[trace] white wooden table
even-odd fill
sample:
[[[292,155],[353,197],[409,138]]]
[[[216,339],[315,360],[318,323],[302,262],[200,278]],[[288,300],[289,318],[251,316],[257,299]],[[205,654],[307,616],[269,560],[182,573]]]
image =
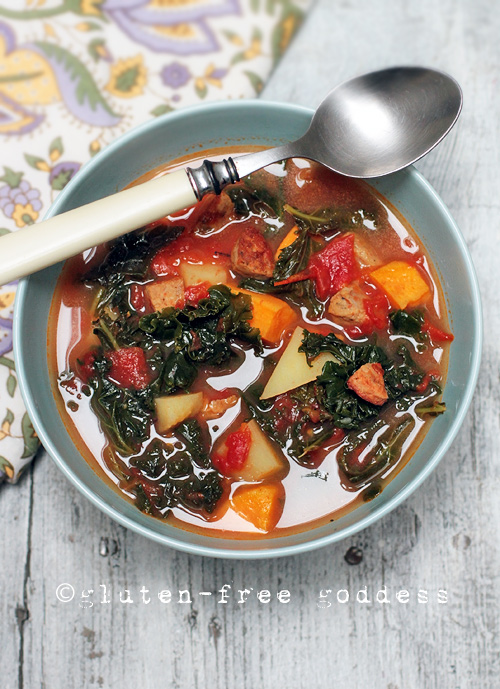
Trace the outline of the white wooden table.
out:
[[[84,687],[199,688],[284,688],[455,689],[500,687],[500,543],[499,368],[500,310],[499,219],[500,209],[500,2],[496,0],[378,0],[318,0],[301,32],[262,96],[315,107],[333,84],[356,74],[396,64],[424,64],[453,73],[464,89],[465,107],[458,125],[438,149],[417,165],[444,199],[465,235],[478,272],[484,299],[485,337],[482,371],[473,405],[454,445],[430,479],[399,509],[352,539],[307,555],[271,561],[240,562],[205,559],[168,550],[123,529],[100,513],[71,486],[46,456],[41,456],[19,486],[0,489],[0,688],[5,689],[80,689]],[[235,589],[251,589],[252,597],[243,605],[232,595],[224,605],[214,593],[226,584]],[[372,603],[337,603],[334,592],[346,588],[352,596],[366,585]],[[75,598],[66,604],[57,600],[56,589],[62,582],[74,586]],[[349,566],[343,556],[352,545],[362,549],[362,563]],[[318,606],[321,589],[332,589],[331,605]],[[254,593],[267,588],[274,596],[268,604],[259,602]],[[173,601],[161,604],[156,593],[171,589]],[[192,603],[178,603],[178,590],[189,590]],[[377,591],[386,587],[389,603],[374,602]],[[118,593],[129,589],[134,603],[120,603]],[[276,591],[290,590],[290,603],[279,603]],[[399,603],[395,595],[402,589],[409,591],[409,603]],[[105,584],[112,603],[99,603]],[[438,590],[447,591],[447,603],[438,603]],[[82,589],[95,589],[91,598],[82,598]],[[419,591],[425,589],[427,602],[418,602]],[[59,590],[61,599],[72,589]],[[93,608],[79,605],[94,600]]]

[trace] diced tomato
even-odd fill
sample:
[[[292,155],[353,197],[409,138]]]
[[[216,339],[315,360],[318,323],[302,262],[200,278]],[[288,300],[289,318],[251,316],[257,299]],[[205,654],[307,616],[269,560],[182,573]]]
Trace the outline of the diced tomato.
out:
[[[323,300],[333,295],[356,278],[357,274],[357,269],[354,252],[354,234],[349,234],[329,242],[326,247],[311,257],[308,267],[316,283],[316,292],[319,299]]]
[[[95,371],[94,367],[95,357],[95,353],[92,351],[88,351],[84,356],[82,360],[80,360],[78,369],[79,371],[80,377],[86,384],[90,378],[94,375]]]
[[[431,370],[425,374],[420,384],[417,385],[415,389],[419,394],[425,391],[432,380],[437,380],[440,376],[439,371],[435,370]]]
[[[368,319],[369,324],[373,326],[372,330],[375,329],[382,329],[388,326],[388,316],[391,309],[390,303],[385,294],[377,290],[374,294],[365,300],[364,304]]]
[[[242,468],[247,460],[250,449],[252,438],[250,430],[245,426],[240,429],[228,435],[225,442],[227,452],[225,456],[217,455],[213,458],[213,463],[216,469],[223,475],[230,475],[234,472]]]
[[[343,287],[351,282],[357,277],[358,271],[354,251],[354,234],[347,234],[331,241],[321,250],[312,256],[306,269],[286,280],[275,282],[276,286],[288,284],[311,278],[315,280],[316,294],[320,300],[324,300],[336,293]]]
[[[447,333],[433,325],[425,321],[422,326],[422,330],[428,334],[433,343],[441,343],[451,341],[453,341],[454,337],[451,333]]]
[[[145,310],[146,303],[146,299],[144,289],[142,285],[134,284],[130,288],[130,295],[129,300],[132,307],[135,311],[140,312]]]
[[[197,306],[200,300],[209,297],[210,295],[208,291],[209,284],[208,282],[204,282],[198,284],[186,287],[184,293],[185,301],[189,304],[193,306]]]
[[[175,265],[178,261],[177,257],[175,255],[171,250],[171,245],[169,245],[158,252],[153,258],[151,264],[151,270],[156,275],[162,276],[177,275],[178,271]]]
[[[108,354],[111,364],[111,368],[108,374],[110,379],[122,387],[140,389],[144,388],[151,381],[151,372],[146,361],[144,351],[139,347],[130,347],[128,348],[123,348]]]

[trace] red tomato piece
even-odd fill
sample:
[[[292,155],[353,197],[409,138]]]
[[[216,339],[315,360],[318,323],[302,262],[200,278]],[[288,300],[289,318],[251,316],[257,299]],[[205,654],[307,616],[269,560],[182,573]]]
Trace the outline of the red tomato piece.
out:
[[[79,371],[80,377],[86,384],[90,378],[94,375],[95,371],[94,366],[95,356],[95,352],[90,351],[85,354],[83,358],[79,364]]]
[[[337,292],[356,278],[358,273],[354,251],[354,234],[347,234],[331,241],[321,250],[312,256],[306,269],[285,280],[274,282],[276,286],[288,284],[311,278],[315,280],[316,294],[320,300],[325,300]]]
[[[247,460],[252,440],[251,433],[248,428],[244,426],[240,429],[228,435],[225,442],[227,452],[225,456],[217,455],[213,458],[213,463],[216,469],[223,475],[230,475],[234,472],[242,468]]]
[[[187,303],[193,306],[197,306],[200,300],[209,297],[210,295],[208,291],[209,284],[208,282],[204,282],[198,284],[186,287],[184,293],[185,299]]]
[[[326,247],[311,257],[308,268],[316,283],[316,292],[319,299],[323,300],[333,295],[346,285],[353,281],[357,276],[357,269],[354,252],[354,234],[348,234],[328,243]]]
[[[440,376],[439,371],[435,370],[431,370],[425,374],[420,384],[417,385],[415,389],[419,394],[425,391],[432,380],[438,380]]]
[[[146,299],[144,289],[142,285],[134,284],[130,288],[130,295],[129,300],[132,307],[135,311],[140,312],[145,310],[146,303]]]
[[[151,372],[147,364],[144,352],[141,347],[130,347],[128,348],[123,348],[108,354],[111,364],[111,368],[109,372],[109,378],[122,387],[140,389],[144,388],[151,381]]]
[[[387,327],[388,323],[388,315],[391,307],[386,295],[379,291],[377,292],[364,301],[365,311],[366,311],[369,323],[373,326],[370,332],[374,329],[383,329]]]
[[[422,330],[428,334],[433,343],[440,343],[449,341],[453,341],[454,337],[451,333],[447,333],[435,326],[425,321],[422,326]]]

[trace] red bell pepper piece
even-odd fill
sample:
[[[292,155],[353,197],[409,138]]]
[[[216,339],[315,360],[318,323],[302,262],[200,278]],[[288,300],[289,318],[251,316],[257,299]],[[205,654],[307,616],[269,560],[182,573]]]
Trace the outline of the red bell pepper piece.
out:
[[[139,347],[124,348],[111,352],[107,355],[111,362],[111,367],[108,374],[109,378],[119,385],[126,388],[144,389],[151,379],[151,372],[146,361],[144,351]]]

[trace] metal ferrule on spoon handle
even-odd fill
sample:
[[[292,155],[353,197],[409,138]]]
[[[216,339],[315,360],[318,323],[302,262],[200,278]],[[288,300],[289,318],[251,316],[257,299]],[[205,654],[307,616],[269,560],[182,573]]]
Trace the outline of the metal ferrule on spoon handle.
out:
[[[178,170],[59,215],[4,236],[0,238],[0,284],[5,284],[68,258],[85,250],[143,226],[168,214],[193,205],[197,199],[186,170]]]

